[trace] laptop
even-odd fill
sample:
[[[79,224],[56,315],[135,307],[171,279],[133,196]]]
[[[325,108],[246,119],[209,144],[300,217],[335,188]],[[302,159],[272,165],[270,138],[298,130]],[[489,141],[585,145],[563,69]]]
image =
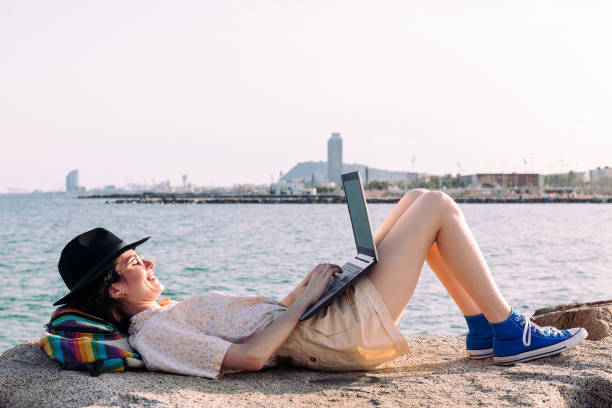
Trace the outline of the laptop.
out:
[[[349,286],[361,277],[376,263],[378,258],[374,241],[362,182],[358,170],[341,175],[344,188],[357,251],[357,255],[342,265],[342,273],[333,275],[321,298],[307,309],[300,318],[300,320],[308,319],[321,309],[326,307]]]

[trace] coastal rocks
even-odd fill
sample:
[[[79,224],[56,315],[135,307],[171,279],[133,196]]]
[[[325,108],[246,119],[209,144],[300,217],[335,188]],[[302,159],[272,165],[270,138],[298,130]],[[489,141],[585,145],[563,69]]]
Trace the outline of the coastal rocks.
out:
[[[537,309],[532,317],[535,323],[541,326],[553,326],[559,329],[568,329],[574,327],[584,327],[588,332],[588,340],[600,340],[608,336],[612,335],[612,300],[603,301],[567,304],[556,306]]]
[[[374,371],[337,373],[311,371],[297,368],[275,368],[253,373],[237,373],[215,380],[144,371],[133,371],[122,373],[107,373],[95,378],[83,372],[63,371],[39,349],[36,340],[31,340],[4,352],[0,358],[0,407],[226,407],[322,407],[333,406],[386,407],[490,406],[503,407],[525,406],[548,407],[612,407],[612,335],[597,342],[588,340],[560,355],[510,367],[497,366],[491,359],[471,360],[465,359],[465,337],[429,335],[408,339],[413,353],[395,360]]]

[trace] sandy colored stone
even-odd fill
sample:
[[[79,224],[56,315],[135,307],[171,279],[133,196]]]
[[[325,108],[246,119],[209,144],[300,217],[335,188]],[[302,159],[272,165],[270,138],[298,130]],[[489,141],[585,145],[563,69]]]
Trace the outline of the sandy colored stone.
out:
[[[599,340],[612,335],[612,300],[607,301],[602,301],[582,303],[575,303],[549,307],[536,310],[533,316],[535,323],[541,326],[553,326],[559,329],[568,329],[574,327],[584,327],[589,333],[588,340]]]
[[[411,407],[468,406],[612,407],[612,336],[598,342],[586,341],[561,355],[510,367],[495,366],[492,359],[475,361],[464,358],[464,336],[429,336],[408,339],[413,353],[396,360],[376,371],[340,373],[319,372],[293,368],[276,368],[254,373],[237,373],[215,380],[143,371],[103,374],[99,377],[91,377],[82,372],[63,371],[39,349],[34,339],[6,351],[0,358],[0,407],[268,407]]]

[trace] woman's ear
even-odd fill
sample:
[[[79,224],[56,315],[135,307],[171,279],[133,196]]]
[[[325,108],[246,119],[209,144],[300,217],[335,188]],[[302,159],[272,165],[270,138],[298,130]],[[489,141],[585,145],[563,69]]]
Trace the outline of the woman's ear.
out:
[[[114,282],[116,283],[112,283],[109,289],[109,296],[114,299],[120,299],[125,297],[125,294],[121,286],[122,286],[120,282]]]

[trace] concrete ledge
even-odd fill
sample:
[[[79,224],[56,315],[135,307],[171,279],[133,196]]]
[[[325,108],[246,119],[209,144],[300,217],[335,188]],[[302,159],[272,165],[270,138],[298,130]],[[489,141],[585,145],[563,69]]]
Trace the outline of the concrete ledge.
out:
[[[520,405],[549,407],[612,407],[612,336],[596,342],[588,340],[561,355],[511,367],[496,366],[491,359],[474,361],[464,358],[464,337],[429,335],[408,339],[413,353],[390,363],[378,370],[369,372],[332,373],[290,368],[276,368],[254,373],[237,373],[215,380],[143,371],[105,374],[95,378],[81,372],[63,371],[38,348],[37,340],[31,340],[4,352],[0,358],[0,407],[157,407],[249,407],[376,406],[394,407],[401,406],[437,407],[442,406],[516,406]]]

